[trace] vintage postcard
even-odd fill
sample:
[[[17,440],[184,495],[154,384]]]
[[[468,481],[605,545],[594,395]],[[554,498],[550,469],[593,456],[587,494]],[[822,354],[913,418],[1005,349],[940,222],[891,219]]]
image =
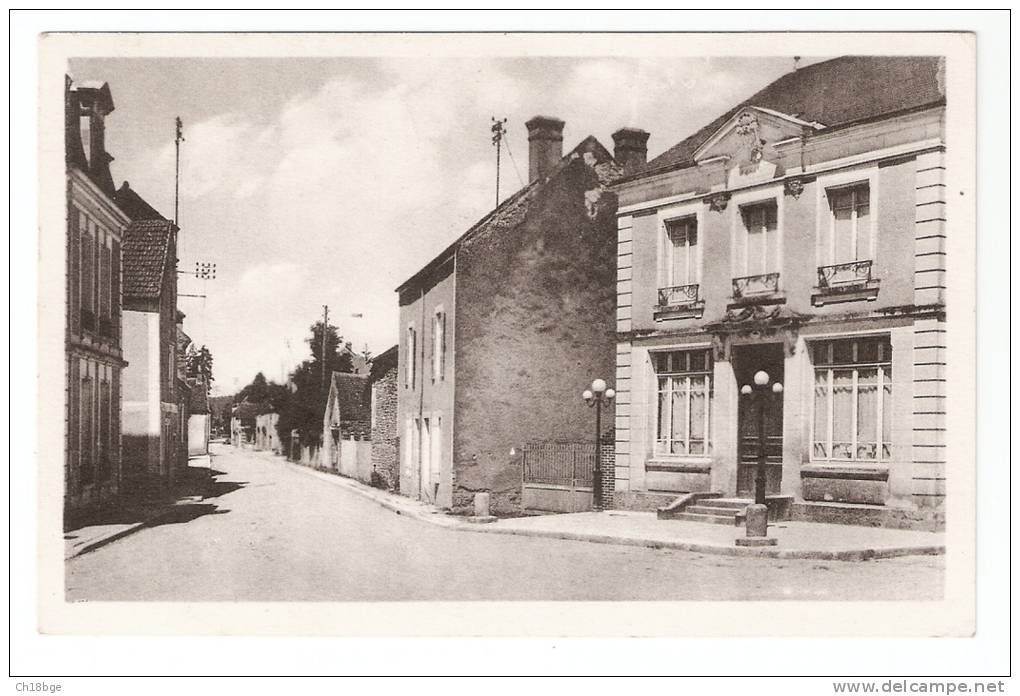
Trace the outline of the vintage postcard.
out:
[[[975,40],[970,34],[56,34],[40,36],[40,266],[51,269],[40,289],[40,413],[64,415],[40,444],[40,630],[45,633],[420,635],[965,636],[974,632],[974,480]]]

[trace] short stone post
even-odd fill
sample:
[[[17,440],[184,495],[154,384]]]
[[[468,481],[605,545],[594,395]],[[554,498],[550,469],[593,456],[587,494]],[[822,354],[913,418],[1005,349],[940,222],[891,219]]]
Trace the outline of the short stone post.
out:
[[[491,496],[489,492],[477,492],[474,496],[474,512],[472,516],[467,518],[469,522],[476,523],[488,523],[496,521],[497,517],[490,515],[490,500]]]
[[[768,546],[773,546],[777,544],[777,538],[767,536],[768,520],[768,510],[766,504],[752,504],[745,509],[746,521],[746,536],[736,538],[736,545],[749,547]]]

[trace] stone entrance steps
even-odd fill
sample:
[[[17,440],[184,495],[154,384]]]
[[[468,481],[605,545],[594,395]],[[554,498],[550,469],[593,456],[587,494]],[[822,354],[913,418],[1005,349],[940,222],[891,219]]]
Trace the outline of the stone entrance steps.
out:
[[[702,498],[685,507],[683,511],[674,515],[673,519],[733,526],[741,524],[744,518],[744,511],[747,506],[753,503],[751,499],[711,497],[709,498]]]

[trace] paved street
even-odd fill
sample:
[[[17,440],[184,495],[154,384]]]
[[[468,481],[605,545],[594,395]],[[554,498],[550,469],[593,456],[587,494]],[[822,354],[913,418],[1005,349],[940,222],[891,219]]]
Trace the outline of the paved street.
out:
[[[212,460],[215,479],[207,499],[179,507],[175,517],[67,562],[68,600],[250,601],[467,600],[547,600],[932,599],[940,597],[944,558],[928,556],[853,563],[740,558],[563,540],[471,533],[442,528],[397,515],[348,490],[302,472],[281,460],[217,445]]]

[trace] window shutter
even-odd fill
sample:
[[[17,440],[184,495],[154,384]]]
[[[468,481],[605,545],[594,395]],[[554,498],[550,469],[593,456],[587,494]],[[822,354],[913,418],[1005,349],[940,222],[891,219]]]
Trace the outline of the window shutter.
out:
[[[445,380],[445,367],[446,359],[447,341],[446,318],[445,311],[441,316],[442,341],[440,359],[440,377]]]
[[[115,343],[120,343],[120,324],[122,304],[121,293],[121,246],[119,241],[114,239],[112,243],[111,276],[111,313],[112,337]]]
[[[80,247],[79,214],[76,208],[70,206],[68,213],[68,245],[67,249],[68,263],[68,312],[71,335],[78,334],[80,323],[80,289],[79,285],[80,279],[80,264],[79,251]]]

